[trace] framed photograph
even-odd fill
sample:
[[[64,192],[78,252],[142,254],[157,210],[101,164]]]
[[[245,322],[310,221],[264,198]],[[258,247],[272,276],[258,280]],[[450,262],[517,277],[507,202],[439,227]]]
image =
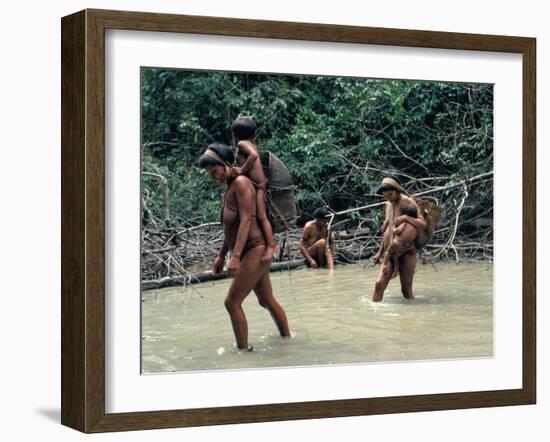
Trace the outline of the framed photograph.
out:
[[[536,274],[535,39],[530,38],[97,10],[87,10],[62,18],[62,423],[85,433],[530,404],[536,401]]]

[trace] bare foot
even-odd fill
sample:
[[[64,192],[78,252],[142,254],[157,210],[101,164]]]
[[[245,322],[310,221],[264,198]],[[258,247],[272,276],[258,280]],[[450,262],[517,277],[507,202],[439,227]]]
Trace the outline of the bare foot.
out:
[[[276,245],[272,243],[272,245],[266,247],[266,248],[263,255],[260,260],[261,263],[267,263],[271,261],[275,253],[276,249]]]

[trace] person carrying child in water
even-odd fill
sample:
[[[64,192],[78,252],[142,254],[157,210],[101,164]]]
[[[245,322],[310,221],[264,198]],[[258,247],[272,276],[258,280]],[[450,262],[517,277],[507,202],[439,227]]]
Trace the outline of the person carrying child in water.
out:
[[[257,129],[257,125],[251,117],[247,116],[240,116],[234,122],[232,126],[232,130],[237,143],[238,150],[237,159],[238,166],[233,169],[234,176],[245,175],[254,183],[257,190],[256,195],[257,219],[262,231],[266,244],[265,252],[260,260],[263,264],[270,261],[274,255],[276,246],[273,241],[273,231],[267,214],[266,205],[266,194],[268,181],[264,173],[255,141]]]
[[[403,222],[393,229],[393,238],[384,255],[384,258],[382,270],[384,272],[390,272],[390,260],[392,261],[393,267],[392,278],[396,277],[399,272],[399,257],[406,253],[410,253],[415,251],[415,240],[417,236],[417,231],[415,227],[407,222]],[[401,208],[401,213],[412,218],[417,218],[417,210],[410,202],[406,201]]]
[[[286,338],[291,336],[287,318],[284,310],[274,297],[270,279],[270,261],[263,263],[259,261],[266,247],[256,213],[257,190],[251,179],[243,175],[233,177],[232,164],[234,157],[232,148],[215,142],[208,147],[198,161],[199,167],[205,170],[210,177],[221,186],[226,186],[223,199],[221,218],[224,234],[224,241],[212,266],[212,275],[220,274],[223,270],[227,253],[231,251],[231,259],[227,266],[227,275],[233,279],[224,303],[230,317],[238,349],[254,350],[248,341],[248,323],[242,305],[245,299],[251,291],[255,293],[261,306],[269,311],[282,337]]]
[[[392,176],[384,178],[377,192],[382,195],[386,201],[385,208],[385,220],[382,227],[383,238],[380,250],[373,258],[373,263],[378,264],[384,255],[384,263],[378,275],[372,298],[374,302],[382,301],[384,292],[394,272],[394,262],[391,258],[393,254],[398,264],[395,268],[399,273],[402,295],[409,300],[414,299],[413,290],[413,280],[417,261],[414,240],[408,241],[412,235],[410,229],[404,227],[399,230],[402,223],[407,223],[416,229],[416,236],[425,235],[427,224],[422,212],[414,199],[407,195],[397,178]],[[405,214],[407,205],[412,206],[416,211],[416,217]],[[396,228],[399,236],[406,235],[403,239],[397,238],[397,242],[394,246],[394,238]]]

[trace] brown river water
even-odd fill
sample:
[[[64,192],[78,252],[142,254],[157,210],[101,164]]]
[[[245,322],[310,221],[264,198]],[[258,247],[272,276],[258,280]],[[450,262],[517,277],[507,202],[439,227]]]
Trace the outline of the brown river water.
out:
[[[293,338],[281,339],[268,312],[260,307],[253,292],[248,296],[243,305],[249,324],[249,341],[256,349],[251,353],[236,350],[230,320],[223,303],[231,280],[225,280],[142,292],[142,373],[236,369],[441,359],[488,357],[493,355],[493,268],[490,262],[472,263],[445,263],[418,266],[414,283],[415,301],[407,301],[401,296],[398,278],[390,281],[382,303],[372,303],[371,297],[378,268],[355,265],[337,266],[334,271],[304,269],[270,274],[275,296],[286,311]]]

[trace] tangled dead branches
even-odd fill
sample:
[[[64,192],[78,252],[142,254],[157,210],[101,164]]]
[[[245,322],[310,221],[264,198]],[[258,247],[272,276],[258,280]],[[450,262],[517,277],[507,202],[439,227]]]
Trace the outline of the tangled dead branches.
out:
[[[435,180],[428,185],[423,181],[407,183],[412,192],[434,199],[444,210],[431,243],[419,252],[420,262],[451,259],[458,261],[469,258],[492,260],[493,253],[492,174],[478,178],[442,184],[443,179]],[[219,222],[186,227],[165,229],[147,228],[142,229],[142,281],[152,281],[172,277],[177,284],[189,284],[202,279],[208,272],[222,244],[224,234]],[[384,210],[378,201],[366,210],[347,211],[334,221],[332,229],[335,237],[335,260],[341,264],[369,258],[378,251],[380,244],[379,223],[374,223],[374,214]],[[279,248],[273,262],[299,262],[302,258],[298,248],[302,232],[300,227],[274,236]],[[348,213],[360,213],[360,219],[351,219]]]

